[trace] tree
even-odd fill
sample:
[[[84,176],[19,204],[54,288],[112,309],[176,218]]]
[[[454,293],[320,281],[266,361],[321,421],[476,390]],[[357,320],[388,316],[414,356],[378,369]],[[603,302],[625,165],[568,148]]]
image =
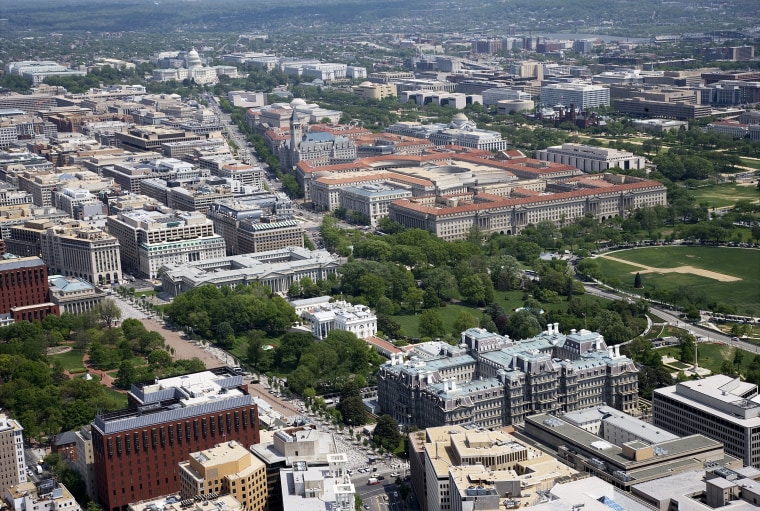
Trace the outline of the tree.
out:
[[[122,313],[116,303],[111,299],[103,299],[97,307],[97,313],[100,320],[106,324],[109,329],[115,321],[118,321],[122,317]]]
[[[264,346],[265,336],[264,332],[259,330],[251,330],[246,336],[248,340],[247,357],[248,361],[257,373],[262,372],[270,368],[263,366],[271,364],[271,360],[265,362],[265,359],[269,358],[268,351],[263,349]]]
[[[158,368],[163,368],[170,367],[172,363],[171,355],[167,352],[163,350],[155,350],[148,354],[148,363],[152,366]]]
[[[391,451],[395,450],[398,446],[401,440],[398,424],[392,416],[385,414],[379,417],[377,421],[376,426],[373,432],[373,440],[375,444],[383,447]]]
[[[685,363],[689,363],[693,362],[694,358],[695,346],[695,339],[692,335],[688,334],[684,334],[679,337],[679,360]]]
[[[643,287],[642,280],[641,276],[639,272],[637,272],[634,279],[634,287],[635,289],[639,289]]]
[[[461,280],[459,288],[463,298],[468,302],[477,305],[484,305],[493,301],[493,284],[490,278],[487,274],[475,274],[466,276]]]
[[[343,394],[338,408],[341,413],[343,422],[350,426],[361,426],[367,422],[368,416],[360,394],[357,389],[352,389],[351,391]]]
[[[436,309],[429,309],[422,312],[420,316],[418,328],[421,335],[427,337],[437,337],[445,334],[445,330],[442,319]]]
[[[416,314],[418,308],[423,302],[424,295],[424,291],[418,287],[412,286],[407,289],[403,294],[402,298],[409,308],[411,312]]]
[[[366,297],[368,304],[373,307],[376,305],[380,298],[384,296],[386,287],[386,281],[379,275],[371,273],[367,273],[360,278],[359,285],[362,295]]]
[[[534,336],[541,332],[541,326],[535,315],[526,310],[521,310],[509,317],[509,326],[508,331],[510,336],[515,339],[526,339]]]
[[[123,389],[129,389],[134,382],[136,373],[135,369],[132,364],[130,360],[123,360],[120,365],[114,383],[118,388]]]
[[[230,347],[234,346],[234,342],[235,338],[234,335],[235,331],[230,322],[226,321],[217,324],[215,328],[216,339],[218,344],[225,347]]]
[[[452,332],[455,337],[459,337],[461,333],[470,328],[477,327],[479,323],[477,318],[471,314],[463,311],[459,315],[455,321],[453,325],[453,330]]]

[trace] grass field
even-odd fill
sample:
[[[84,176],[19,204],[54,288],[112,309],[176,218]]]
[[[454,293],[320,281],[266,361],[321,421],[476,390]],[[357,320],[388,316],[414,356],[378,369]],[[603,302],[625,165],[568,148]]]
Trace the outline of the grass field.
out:
[[[639,294],[656,289],[666,289],[674,296],[686,292],[704,295],[710,301],[722,302],[734,306],[739,314],[760,316],[760,252],[755,250],[720,247],[685,247],[674,246],[645,248],[614,252],[608,255],[618,259],[662,269],[686,266],[702,269],[742,279],[734,282],[723,282],[690,272],[682,273],[641,273],[644,289],[634,290]],[[634,264],[628,264],[599,257],[597,260],[603,276],[603,280],[618,279],[625,290],[633,291],[635,272],[644,270]]]
[[[446,332],[452,333],[454,324],[461,312],[465,312],[478,318],[483,316],[483,312],[473,308],[460,305],[448,305],[437,310],[443,322]],[[397,322],[408,336],[415,337],[420,337],[418,328],[420,313],[416,315],[400,315],[392,316],[392,319]]]
[[[743,186],[731,183],[724,183],[720,184],[702,187],[689,190],[689,193],[694,196],[698,204],[707,203],[709,208],[719,208],[733,205],[739,200],[760,200],[760,194],[755,186]]]
[[[698,360],[699,366],[710,370],[714,373],[719,373],[724,360],[733,361],[736,349],[727,345],[706,343],[698,343]],[[750,353],[744,352],[739,369],[740,374],[746,374],[750,364],[753,362],[754,355]],[[656,350],[659,355],[667,355],[678,358],[679,349],[677,346]]]
[[[56,361],[60,363],[64,370],[73,371],[81,370],[85,369],[83,362],[83,353],[79,350],[74,349],[65,353],[47,356],[51,363]]]
[[[463,311],[478,318],[485,314],[482,310],[464,305],[451,304],[438,310],[446,331],[453,334],[453,325],[459,315]],[[509,316],[515,309],[524,306],[524,291],[494,291],[494,302],[500,305]],[[392,317],[402,328],[408,337],[419,337],[418,325],[419,321],[419,313],[415,315],[397,315]],[[542,303],[542,308],[547,312],[567,310],[567,302],[563,296],[559,303]],[[598,301],[603,304],[607,304],[609,300],[584,294],[584,299]]]
[[[760,159],[744,157],[740,157],[742,164],[743,165],[751,168],[760,170]]]

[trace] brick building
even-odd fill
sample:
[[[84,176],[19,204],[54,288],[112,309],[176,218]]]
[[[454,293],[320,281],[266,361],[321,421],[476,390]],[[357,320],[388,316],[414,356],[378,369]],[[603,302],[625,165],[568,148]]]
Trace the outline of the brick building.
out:
[[[257,407],[241,377],[226,367],[161,380],[141,386],[133,386],[128,396],[130,408],[98,415],[92,423],[92,436],[95,472],[97,476],[97,498],[105,511],[126,511],[129,503],[178,492],[180,488],[180,474],[179,463],[188,459],[190,453],[209,449],[222,442],[234,440],[247,447],[259,442]]]
[[[40,320],[50,314],[59,315],[58,306],[48,302],[48,294],[49,290],[47,268],[42,260],[36,256],[3,260],[0,261],[0,316],[5,316],[4,323],[9,319],[16,320]]]

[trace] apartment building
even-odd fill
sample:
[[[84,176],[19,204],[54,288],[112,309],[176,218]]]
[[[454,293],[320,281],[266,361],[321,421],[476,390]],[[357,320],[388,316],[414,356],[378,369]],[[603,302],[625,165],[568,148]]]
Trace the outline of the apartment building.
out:
[[[129,503],[178,492],[182,488],[179,463],[188,459],[190,453],[211,448],[218,444],[234,440],[246,447],[258,443],[259,433],[257,408],[241,376],[226,367],[159,380],[153,383],[132,387],[128,395],[130,407],[119,411],[98,414],[92,424],[92,435],[98,499],[103,508],[112,511],[127,511]]]
[[[572,143],[566,143],[559,146],[553,146],[535,152],[538,160],[570,165],[586,172],[597,173],[612,170],[616,167],[625,170],[645,168],[646,158],[635,155],[631,152],[608,148],[596,147]]]
[[[522,424],[526,416],[537,411],[568,411],[606,404],[623,411],[635,410],[637,404],[638,372],[632,360],[619,354],[619,347],[608,347],[600,334],[583,330],[565,335],[558,332],[558,324],[550,325],[547,331],[531,339],[516,341],[476,328],[462,332],[460,347],[447,347],[439,343],[434,346],[437,350],[423,358],[415,353],[406,361],[403,356],[393,356],[378,372],[378,401],[383,412],[392,415],[402,426],[430,427],[474,423],[486,428]]]
[[[23,429],[19,422],[14,419],[10,418],[4,413],[0,413],[0,490],[4,496],[8,489],[18,484],[27,482],[26,466],[24,450],[23,435]],[[0,274],[5,276],[1,269]]]
[[[225,239],[214,232],[213,222],[200,213],[172,210],[164,206],[154,209],[138,209],[121,211],[117,215],[107,217],[107,231],[118,240],[121,247],[122,264],[131,270],[150,279],[157,278],[160,268],[168,263],[179,264],[203,261],[225,256]]]
[[[658,426],[678,435],[702,434],[723,444],[727,453],[742,460],[746,464],[760,469],[760,397],[758,393],[758,386],[726,375],[714,375],[700,380],[683,382],[656,390],[652,397],[654,425]]]
[[[247,447],[234,440],[231,440],[201,451],[190,453],[188,460],[179,463],[180,485],[180,495],[182,499],[193,499],[204,496],[229,495],[236,499],[248,511],[264,511],[267,501],[267,493],[266,468],[263,462],[254,456]]]

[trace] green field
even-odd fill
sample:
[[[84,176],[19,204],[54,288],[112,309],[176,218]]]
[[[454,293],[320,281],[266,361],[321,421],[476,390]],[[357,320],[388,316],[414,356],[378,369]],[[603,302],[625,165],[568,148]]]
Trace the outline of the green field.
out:
[[[698,360],[699,366],[710,370],[714,373],[719,374],[724,360],[733,361],[736,350],[737,349],[726,345],[700,342],[698,345]],[[740,374],[746,374],[755,356],[756,355],[744,351],[741,363],[738,368]],[[679,353],[679,347],[670,347],[656,351],[661,355],[666,355],[677,358]],[[691,362],[685,365],[691,366]],[[670,365],[676,366],[672,362]]]
[[[746,166],[751,168],[760,170],[760,159],[755,158],[741,157],[742,165]]]
[[[644,289],[633,290],[634,277],[638,267],[600,257],[596,258],[605,281],[618,280],[624,289],[643,295],[647,290],[666,289],[677,298],[683,294],[702,295],[710,302],[722,302],[734,306],[738,314],[760,316],[760,252],[750,249],[719,247],[689,247],[672,246],[662,247],[641,248],[610,253],[609,256],[656,268],[674,268],[682,266],[692,266],[743,279],[733,282],[723,282],[702,276],[689,273],[641,273]]]
[[[454,324],[461,312],[465,312],[476,317],[482,317],[483,312],[466,306],[458,305],[448,305],[437,310],[443,322],[446,332],[452,333]],[[416,315],[398,315],[392,316],[392,319],[398,323],[406,334],[411,337],[420,337],[418,328],[420,313]]]
[[[689,193],[694,196],[698,204],[707,203],[709,208],[717,208],[731,206],[740,200],[760,200],[760,193],[755,186],[743,186],[731,183],[720,184],[690,189]]]
[[[81,350],[73,349],[65,353],[53,355],[49,355],[48,358],[51,363],[56,362],[60,363],[64,370],[72,371],[83,370],[85,369],[83,362],[83,354]]]

